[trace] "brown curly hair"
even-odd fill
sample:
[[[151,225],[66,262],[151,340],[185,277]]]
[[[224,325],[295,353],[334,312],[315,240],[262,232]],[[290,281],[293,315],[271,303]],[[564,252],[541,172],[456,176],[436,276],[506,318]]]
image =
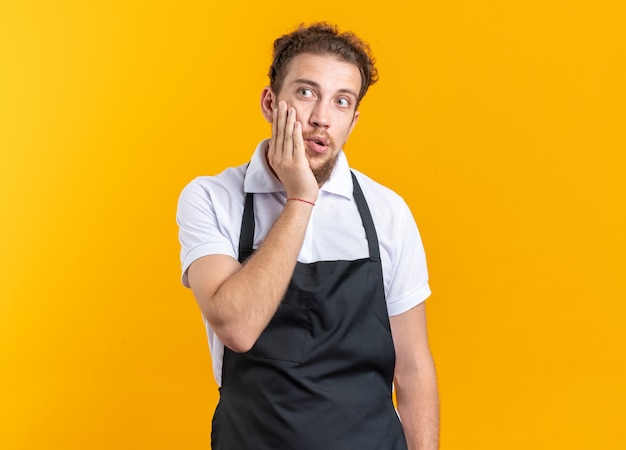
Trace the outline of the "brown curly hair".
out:
[[[343,61],[355,64],[359,70],[362,82],[358,98],[358,103],[363,98],[369,87],[378,80],[378,72],[375,66],[375,61],[368,44],[351,32],[340,32],[336,26],[324,22],[320,22],[306,26],[302,24],[294,31],[280,37],[274,41],[273,54],[273,60],[269,70],[270,86],[274,92],[279,93],[286,74],[286,67],[292,58],[303,53],[308,53],[334,56]]]

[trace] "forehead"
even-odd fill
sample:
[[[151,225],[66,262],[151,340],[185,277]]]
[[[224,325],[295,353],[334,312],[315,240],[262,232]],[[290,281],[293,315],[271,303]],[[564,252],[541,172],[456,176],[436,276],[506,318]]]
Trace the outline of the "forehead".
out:
[[[323,89],[332,91],[349,90],[359,93],[361,84],[361,78],[359,70],[355,64],[338,59],[336,56],[304,53],[296,56],[291,59],[287,65],[285,77],[283,83],[283,87],[296,83],[302,80],[308,80],[316,83]]]

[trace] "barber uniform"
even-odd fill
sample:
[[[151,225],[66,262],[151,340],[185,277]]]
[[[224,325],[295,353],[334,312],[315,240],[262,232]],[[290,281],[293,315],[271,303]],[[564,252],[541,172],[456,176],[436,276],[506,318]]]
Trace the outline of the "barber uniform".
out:
[[[392,386],[395,363],[395,354],[386,305],[378,239],[368,206],[356,178],[352,173],[353,193],[368,241],[369,258],[307,263],[297,263],[286,293],[276,313],[251,350],[245,353],[236,353],[224,347],[220,400],[213,417],[212,450],[407,450],[407,445],[402,427],[392,402]],[[244,209],[239,247],[239,261],[243,262],[252,252],[254,233],[253,194],[248,192]]]

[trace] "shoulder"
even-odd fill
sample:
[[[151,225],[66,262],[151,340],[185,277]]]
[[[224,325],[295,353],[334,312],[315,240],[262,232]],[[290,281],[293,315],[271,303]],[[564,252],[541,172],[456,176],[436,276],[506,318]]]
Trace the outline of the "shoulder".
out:
[[[234,188],[239,188],[243,185],[243,181],[245,176],[247,163],[241,166],[228,168],[218,174],[209,176],[201,176],[197,177],[187,184],[183,190],[183,192],[189,191],[193,192],[200,191],[207,191],[216,189],[230,191]]]
[[[184,187],[179,197],[176,215],[176,221],[179,227],[179,239],[181,247],[182,281],[185,286],[189,286],[186,271],[191,264],[200,257],[215,254],[220,254],[236,257],[237,253],[235,242],[237,242],[243,208],[243,181],[245,170],[245,166],[242,168],[230,168],[217,175],[197,177]]]
[[[425,255],[420,234],[409,206],[402,197],[392,190],[361,173],[353,170],[366,198],[376,229],[379,242],[388,309],[390,316],[401,314],[409,310],[423,301],[430,295],[430,289],[428,285],[428,274]]]
[[[408,210],[408,206],[402,197],[398,193],[374,180],[363,173],[355,169],[351,169],[355,175],[359,183],[373,215],[375,211],[381,211],[385,213],[394,212],[396,214],[401,210]]]
[[[412,213],[406,202],[399,194],[362,173],[352,169],[360,185],[366,200],[375,225],[381,246],[392,254],[398,253],[401,246],[409,240],[412,246],[415,238],[410,237],[418,233],[416,224]]]
[[[237,167],[229,168],[216,175],[210,176],[201,176],[194,179],[183,188],[179,198],[178,205],[179,209],[187,207],[199,206],[204,204],[217,202],[224,203],[228,203],[233,200],[240,201],[243,196],[243,185],[245,174],[245,165]]]

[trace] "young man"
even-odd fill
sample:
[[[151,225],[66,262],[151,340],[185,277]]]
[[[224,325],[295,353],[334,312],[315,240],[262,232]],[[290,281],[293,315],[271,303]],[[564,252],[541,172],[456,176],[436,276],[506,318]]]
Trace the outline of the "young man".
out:
[[[196,178],[183,191],[179,201],[177,219],[180,229],[183,283],[191,288],[205,319],[213,360],[214,373],[220,388],[220,400],[213,419],[212,448],[244,450],[391,450],[438,449],[438,406],[435,370],[428,346],[424,302],[430,293],[426,265],[420,237],[408,207],[399,196],[360,173],[350,169],[342,149],[358,120],[358,104],[378,76],[368,46],[351,33],[339,33],[335,26],[317,23],[276,39],[269,86],[262,92],[261,109],[272,128],[272,138],[261,142],[247,165],[228,169],[217,176]],[[398,413],[392,404],[392,383],[396,389]]]

